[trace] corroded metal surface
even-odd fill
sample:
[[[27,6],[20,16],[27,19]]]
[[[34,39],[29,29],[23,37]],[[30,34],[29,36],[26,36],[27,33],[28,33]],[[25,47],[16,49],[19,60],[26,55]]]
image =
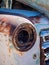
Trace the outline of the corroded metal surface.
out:
[[[5,15],[1,14],[0,17],[0,65],[33,65],[31,64],[36,65],[40,65],[40,45],[39,47],[40,43],[40,38],[39,34],[42,29],[48,29],[49,27],[49,19],[43,16],[39,17],[32,17],[27,19],[27,18],[19,16],[7,15]],[[36,39],[33,46],[28,50],[27,51],[17,50],[16,45],[17,47],[17,43],[16,41],[15,43],[15,39],[13,44],[13,40],[12,40],[14,29],[15,31],[15,32],[14,36],[19,34],[16,34],[16,30],[18,32],[17,30],[21,31],[18,29],[22,29],[23,28],[24,31],[24,28],[25,26],[28,32],[28,30],[31,31],[27,33],[32,33],[31,30],[28,29],[28,25],[28,23],[30,27],[34,28],[34,34],[36,38]],[[20,25],[25,24],[27,24],[27,26],[25,25],[24,26],[24,27],[20,27],[22,26]],[[23,47],[23,45],[21,42],[20,40],[20,42],[21,44],[18,45],[21,45],[22,44]],[[16,44],[14,47],[14,42],[15,44],[16,42]],[[36,36],[35,33],[35,29],[36,31]],[[24,47],[21,48],[25,49],[25,47]],[[20,48],[21,47],[18,48],[19,50]],[[22,38],[24,39],[23,36]],[[41,61],[42,63],[42,58]],[[30,20],[31,18],[31,22]],[[24,45],[25,46],[25,43]]]
[[[28,60],[29,57],[30,58],[32,59],[31,55],[32,56],[31,54],[30,56],[30,53],[34,53],[30,51],[28,52],[29,51],[25,52],[24,52],[17,50],[18,49],[14,47],[17,47],[13,45],[13,40],[12,39],[13,33],[15,29],[16,28],[20,26],[21,29],[21,24],[28,23],[29,23],[30,26],[33,24],[28,20],[25,18],[19,16],[5,15],[0,15],[0,65],[23,65],[21,64],[26,65],[28,62]],[[32,61],[29,62],[30,63],[32,63]],[[27,61],[26,63],[26,59],[28,59],[27,60]],[[18,30],[17,28],[16,32]],[[27,56],[28,57],[28,58],[27,58],[26,57]],[[34,28],[34,25],[33,26]],[[27,30],[28,30],[28,29],[27,28]],[[21,43],[21,42],[20,41],[20,43]],[[16,42],[16,44],[17,44],[17,43]],[[30,44],[30,43],[29,42],[29,44]],[[24,62],[25,62],[25,63],[24,64]],[[28,54],[28,53],[29,53],[29,54]]]
[[[16,0],[19,1],[25,4],[30,6],[35,9],[36,9],[42,13],[43,13],[47,16],[49,17],[49,0]]]

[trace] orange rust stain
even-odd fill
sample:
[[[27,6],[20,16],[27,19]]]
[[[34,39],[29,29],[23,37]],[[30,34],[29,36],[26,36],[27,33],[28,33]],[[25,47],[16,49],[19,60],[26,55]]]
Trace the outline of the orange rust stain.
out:
[[[3,22],[8,22],[8,19],[6,18],[1,18],[0,21]]]
[[[11,25],[7,25],[4,29],[4,32],[6,32],[6,34],[10,35]]]
[[[0,20],[0,32],[5,33],[9,35],[10,35],[11,25],[7,23],[8,21],[8,19],[7,18],[3,18],[1,19]],[[4,24],[5,24],[5,25],[4,26]]]
[[[9,47],[9,53],[11,53],[11,49]]]
[[[22,57],[23,53],[23,52],[19,52],[19,53]]]
[[[11,54],[11,49],[9,47],[8,49],[8,54],[9,58]]]
[[[25,55],[23,54],[25,53],[17,50],[16,49],[16,53],[21,56]]]

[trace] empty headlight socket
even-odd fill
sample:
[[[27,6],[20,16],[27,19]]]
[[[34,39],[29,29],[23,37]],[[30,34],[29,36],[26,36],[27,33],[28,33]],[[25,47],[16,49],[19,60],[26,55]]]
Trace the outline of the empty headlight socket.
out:
[[[12,39],[14,45],[17,50],[25,52],[23,51],[27,51],[32,48],[35,43],[36,39],[36,35],[37,37],[36,32],[36,31],[34,27],[30,24],[26,23],[21,24],[18,28],[15,28]]]

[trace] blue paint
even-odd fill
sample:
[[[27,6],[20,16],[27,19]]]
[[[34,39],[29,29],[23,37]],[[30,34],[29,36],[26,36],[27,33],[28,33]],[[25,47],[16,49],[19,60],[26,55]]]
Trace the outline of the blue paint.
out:
[[[13,9],[9,10],[11,9],[0,8],[0,14],[8,14],[15,15],[19,14],[27,17],[38,16],[39,16],[41,15],[42,14],[36,11],[34,11],[22,10],[14,9],[16,10]]]
[[[40,35],[43,36],[46,34],[48,34],[49,36],[49,29],[47,30],[42,30]]]
[[[49,48],[49,42],[44,42],[42,45],[42,46],[44,49]]]

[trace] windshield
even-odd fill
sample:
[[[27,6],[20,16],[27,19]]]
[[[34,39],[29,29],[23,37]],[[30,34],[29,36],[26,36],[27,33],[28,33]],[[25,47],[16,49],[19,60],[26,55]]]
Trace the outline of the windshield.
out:
[[[12,4],[12,0],[0,0],[0,8],[10,8],[11,10]]]
[[[21,3],[16,0],[0,0],[0,8],[4,8],[11,9],[17,9],[30,10],[34,10],[34,9],[28,6]]]

